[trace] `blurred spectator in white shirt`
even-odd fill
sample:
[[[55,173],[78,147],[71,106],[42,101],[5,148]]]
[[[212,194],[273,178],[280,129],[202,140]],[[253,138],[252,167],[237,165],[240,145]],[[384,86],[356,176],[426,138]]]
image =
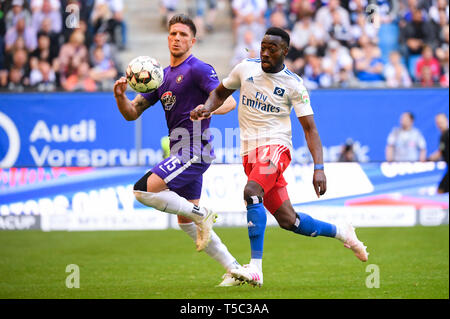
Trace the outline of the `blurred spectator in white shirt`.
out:
[[[329,0],[328,5],[324,6],[317,10],[315,20],[317,23],[323,26],[325,30],[329,30],[332,26],[333,22],[333,17],[332,15],[334,11],[337,11],[340,16],[340,23],[345,27],[350,27],[350,21],[349,14],[347,10],[340,6],[340,0]]]
[[[114,80],[117,75],[117,71],[114,64],[113,60],[105,56],[102,47],[97,47],[94,51],[94,58],[92,61],[93,66],[90,71],[90,76],[97,84],[97,88],[104,90],[112,89],[114,84]]]
[[[106,4],[112,12],[115,20],[119,21],[123,20],[123,16],[124,4],[123,0],[95,0],[95,4],[94,8],[99,5]]]
[[[341,43],[347,47],[352,39],[351,26],[350,24],[343,23],[342,19],[342,15],[340,14],[338,10],[335,10],[331,12],[332,20],[331,26],[328,30],[330,36],[337,40]]]
[[[449,5],[448,0],[433,0],[433,4],[430,8],[428,12],[429,18],[437,24],[441,24],[441,20],[443,20],[441,17],[441,12],[445,18],[447,24],[448,24],[449,18]]]
[[[401,61],[401,57],[400,53],[396,51],[392,51],[389,56],[389,63],[385,66],[384,73],[387,82],[387,86],[395,88],[398,87],[409,87],[412,85],[412,81],[406,68]]]
[[[5,20],[6,30],[10,29],[14,27],[20,19],[25,19],[25,26],[29,26],[31,22],[31,15],[28,10],[27,11],[24,7],[24,1],[22,0],[13,0],[12,3],[12,8],[6,13]]]
[[[312,16],[312,12],[301,12],[298,14],[299,18],[292,30],[290,38],[290,48],[288,54],[287,59],[295,63],[296,60],[303,57],[303,52],[306,47],[311,46],[316,48],[324,47],[329,37],[328,33],[319,24],[314,22]]]
[[[30,73],[30,85],[37,88],[39,92],[40,91],[54,91],[56,87],[56,76],[54,71],[51,67],[49,63],[45,61],[37,61],[37,67],[33,67]]]
[[[251,28],[254,34],[256,39],[262,39],[263,36],[266,29],[266,24],[265,20],[264,15],[267,9],[267,0],[232,0],[231,5],[234,17],[233,20],[233,30],[235,37],[235,41],[238,45],[243,39],[243,35],[249,26]]]
[[[111,59],[116,62],[116,53],[115,46],[110,43],[108,43],[108,34],[103,32],[99,32],[94,35],[93,43],[89,49],[89,53],[90,59],[92,62],[94,59],[94,53],[95,49],[99,47],[102,48],[104,54],[106,58]]]
[[[329,43],[327,52],[325,56],[322,60],[322,67],[325,73],[329,74],[334,84],[338,83],[341,77],[350,78],[352,75],[345,76],[341,73],[345,71],[345,72],[352,73],[353,61],[346,47],[340,45],[338,41],[333,40]]]
[[[314,22],[312,17],[312,13],[305,15],[301,15],[296,23],[295,23],[290,36],[290,40],[291,46],[300,51],[307,47],[310,41],[311,37],[315,37],[324,38],[325,33],[322,27]]]
[[[414,127],[414,115],[410,112],[404,112],[400,118],[400,126],[393,129],[388,136],[386,150],[386,160],[390,162],[393,161],[426,161],[426,142],[422,134],[418,129]]]
[[[361,14],[357,16],[356,20],[356,24],[352,25],[351,34],[352,32],[352,39],[351,43],[353,44],[358,42],[359,39],[362,35],[366,35],[372,42],[377,42],[378,30],[373,24],[369,23],[367,23],[367,19],[365,15]]]
[[[314,48],[312,47],[307,47],[305,50],[306,62],[304,70],[303,78],[305,86],[308,89],[324,88],[332,86],[332,78],[329,74],[325,73],[322,68],[321,59],[315,55]]]
[[[398,19],[399,15],[400,8],[399,1],[397,0],[376,0],[375,3],[371,2],[371,3],[375,4],[377,9],[374,13],[378,16],[379,20],[380,23],[384,23],[386,24],[394,22]],[[371,14],[370,10],[368,14]]]
[[[9,52],[15,42],[19,37],[23,38],[25,42],[25,46],[28,52],[33,51],[37,46],[37,40],[36,31],[31,27],[27,27],[25,18],[21,18],[17,21],[16,25],[7,30],[5,37],[5,52]]]
[[[359,15],[363,15],[366,16],[366,8],[368,4],[368,0],[350,0],[348,5],[350,13],[350,20],[352,24],[356,24],[357,23],[357,19]]]
[[[51,19],[51,30],[56,33],[60,33],[62,29],[62,18],[61,14],[59,10],[52,7],[50,0],[43,0],[41,8],[35,10],[32,15],[32,25],[35,30],[39,30],[41,26],[44,19]]]
[[[32,13],[33,13],[36,11],[41,11],[43,7],[44,3],[44,1],[49,1],[50,5],[52,9],[53,10],[57,11],[61,10],[61,4],[59,0],[31,0],[30,3],[30,5]]]
[[[260,49],[260,41],[256,41],[252,30],[248,29],[244,34],[244,38],[242,43],[237,45],[235,49],[234,48],[234,53],[231,62],[231,66],[233,67],[246,58],[258,58]]]

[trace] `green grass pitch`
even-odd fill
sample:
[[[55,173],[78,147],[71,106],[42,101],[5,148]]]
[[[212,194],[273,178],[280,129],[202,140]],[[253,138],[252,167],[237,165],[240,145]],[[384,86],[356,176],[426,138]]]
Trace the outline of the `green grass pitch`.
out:
[[[264,285],[261,289],[248,286],[220,288],[214,286],[220,282],[224,269],[204,253],[196,253],[194,244],[182,231],[174,230],[152,231],[78,232],[56,232],[24,231],[0,232],[0,298],[142,298],[161,299],[279,299],[389,298],[449,298],[449,226],[433,227],[391,228],[358,228],[357,234],[367,245],[370,253],[368,262],[362,263],[337,240],[322,237],[314,238],[305,237],[270,226],[266,232],[264,258]],[[246,228],[215,228],[217,232],[232,254],[243,264],[249,261],[249,244]],[[80,270],[80,288],[66,288],[66,266],[70,264],[77,264]],[[379,266],[379,288],[366,288],[366,277],[372,274],[365,270],[370,263]]]

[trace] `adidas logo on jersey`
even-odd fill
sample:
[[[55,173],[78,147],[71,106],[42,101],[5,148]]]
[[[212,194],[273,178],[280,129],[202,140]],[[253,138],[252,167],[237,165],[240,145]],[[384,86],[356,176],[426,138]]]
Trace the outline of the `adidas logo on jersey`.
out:
[[[250,77],[245,80],[248,82],[254,83],[253,77]]]

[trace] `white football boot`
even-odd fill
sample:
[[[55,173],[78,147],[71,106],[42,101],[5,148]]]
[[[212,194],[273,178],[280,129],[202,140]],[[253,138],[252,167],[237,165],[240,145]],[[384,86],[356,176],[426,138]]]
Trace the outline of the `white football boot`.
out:
[[[197,229],[196,249],[199,252],[205,249],[208,245],[211,239],[211,231],[213,227],[214,222],[215,223],[218,216],[216,212],[215,214],[212,210],[205,208],[207,212],[206,216],[204,217],[202,221],[196,223]]]
[[[229,287],[242,285],[244,282],[233,277],[231,273],[229,271],[222,276],[222,282],[216,287]]]
[[[357,237],[355,232],[355,228],[350,223],[346,225],[345,224],[346,232],[346,240],[342,243],[344,243],[344,247],[351,249],[354,253],[357,258],[365,263],[368,259],[369,254],[366,249],[367,248]]]
[[[251,285],[261,287],[263,284],[263,274],[255,265],[251,264],[247,264],[242,267],[230,270],[232,276],[238,280],[246,282]]]

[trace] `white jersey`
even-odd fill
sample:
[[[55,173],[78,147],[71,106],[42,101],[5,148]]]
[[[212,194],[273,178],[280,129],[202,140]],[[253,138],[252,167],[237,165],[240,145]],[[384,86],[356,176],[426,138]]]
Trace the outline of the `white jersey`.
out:
[[[238,106],[238,114],[240,129],[241,151],[240,155],[245,156],[251,151],[261,146],[278,144],[288,147],[292,154],[292,130],[290,116],[293,107],[298,118],[313,114],[308,93],[301,78],[286,68],[277,73],[267,73],[262,70],[260,59],[247,59],[240,62],[222,82],[225,87],[232,90],[240,89],[240,98]]]

